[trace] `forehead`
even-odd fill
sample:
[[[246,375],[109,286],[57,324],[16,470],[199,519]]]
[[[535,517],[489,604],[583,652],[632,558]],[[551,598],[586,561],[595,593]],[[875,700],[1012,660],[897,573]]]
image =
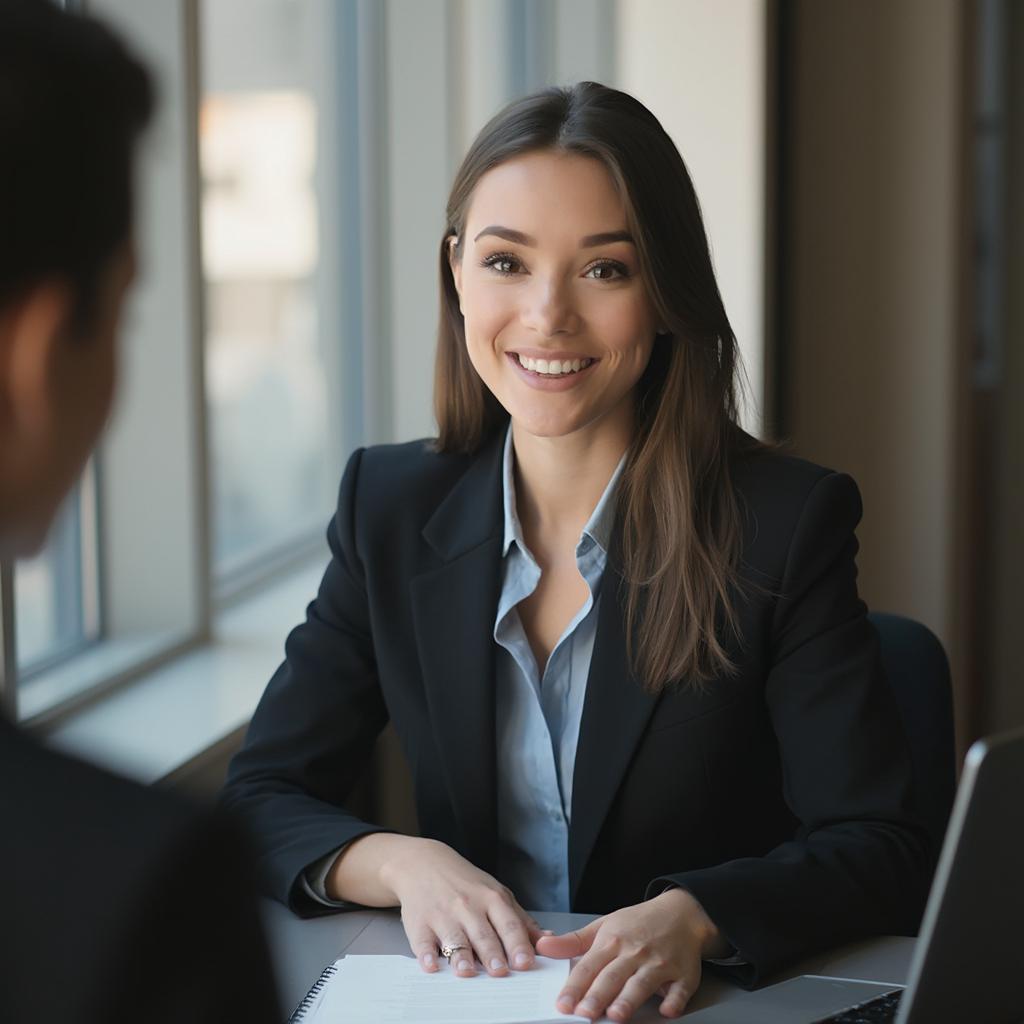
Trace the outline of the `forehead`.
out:
[[[579,155],[544,151],[513,158],[486,172],[475,187],[467,215],[467,234],[470,239],[485,225],[499,224],[542,238],[561,229],[571,232],[574,237],[597,232],[624,229],[626,225],[625,207],[605,166],[598,159]]]

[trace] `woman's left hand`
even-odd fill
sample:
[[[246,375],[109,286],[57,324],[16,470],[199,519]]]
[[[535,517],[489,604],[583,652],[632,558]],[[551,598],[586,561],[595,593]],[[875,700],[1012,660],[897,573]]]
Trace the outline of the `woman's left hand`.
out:
[[[723,946],[717,929],[694,897],[685,890],[676,888],[638,905],[627,907],[597,919],[580,930],[559,936],[541,937],[535,946],[539,955],[560,959],[580,957],[555,1005],[563,1013],[597,1018],[606,1012],[613,1021],[626,1021],[653,993],[663,994],[659,1012],[666,1017],[679,1017],[700,983],[702,956],[714,956]]]

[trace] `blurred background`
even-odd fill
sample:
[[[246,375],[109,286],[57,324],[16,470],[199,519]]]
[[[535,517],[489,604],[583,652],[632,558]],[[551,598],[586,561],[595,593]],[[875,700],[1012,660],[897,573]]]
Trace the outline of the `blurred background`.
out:
[[[162,105],[140,169],[139,238],[144,268],[125,332],[123,390],[110,431],[41,557],[4,570],[7,691],[19,717],[60,744],[143,779],[210,789],[215,784],[326,563],[323,535],[346,457],[358,445],[429,436],[439,246],[447,188],[471,137],[504,102],[542,86],[592,78],[632,92],[654,112],[677,143],[697,186],[722,291],[746,363],[748,428],[857,479],[864,497],[859,584],[869,607],[919,618],[941,638],[952,663],[960,751],[977,735],[1024,722],[1024,592],[1024,101],[1024,2],[993,0],[93,0],[75,5],[113,21],[157,71]],[[387,738],[363,796],[395,821],[409,812]]]

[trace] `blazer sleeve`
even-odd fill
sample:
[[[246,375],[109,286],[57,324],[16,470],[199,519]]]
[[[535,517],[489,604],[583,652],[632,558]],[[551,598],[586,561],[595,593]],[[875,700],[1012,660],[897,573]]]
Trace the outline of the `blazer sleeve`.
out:
[[[253,716],[242,748],[233,758],[220,802],[246,825],[257,856],[257,877],[262,890],[304,916],[325,911],[301,884],[305,867],[366,833],[387,830],[357,818],[344,805],[388,717],[378,680],[365,583],[355,544],[355,513],[357,484],[363,448],[351,455],[341,482],[337,510],[326,531],[331,557],[314,601],[308,606],[305,621],[290,633],[285,643],[285,660],[272,677]]]
[[[881,665],[877,638],[856,589],[854,529],[862,512],[857,485],[845,474],[829,473],[813,485],[794,530],[772,621],[770,666],[765,683],[765,700],[781,756],[785,800],[799,823],[793,837],[760,857],[748,857],[652,880],[648,895],[667,880],[691,891],[747,964],[730,969],[732,978],[748,986],[804,956],[838,944],[877,934],[914,934],[926,896],[931,867],[928,834],[911,812],[911,768],[899,713]]]

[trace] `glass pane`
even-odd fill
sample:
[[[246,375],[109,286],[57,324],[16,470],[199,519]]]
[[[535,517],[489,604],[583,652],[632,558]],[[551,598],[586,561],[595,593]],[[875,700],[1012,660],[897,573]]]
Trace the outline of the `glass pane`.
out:
[[[98,589],[95,577],[95,493],[91,466],[84,480],[68,498],[55,521],[46,545],[38,555],[15,564],[16,649],[19,675],[22,679],[35,671],[49,666],[78,651],[97,637],[99,632]]]
[[[203,94],[200,116],[203,256],[207,293],[206,361],[213,502],[214,557],[218,576],[248,565],[261,556],[322,529],[330,505],[325,444],[327,429],[327,388],[315,292],[319,253],[316,179],[318,108],[311,68],[317,6],[286,0],[217,0],[202,5]]]

